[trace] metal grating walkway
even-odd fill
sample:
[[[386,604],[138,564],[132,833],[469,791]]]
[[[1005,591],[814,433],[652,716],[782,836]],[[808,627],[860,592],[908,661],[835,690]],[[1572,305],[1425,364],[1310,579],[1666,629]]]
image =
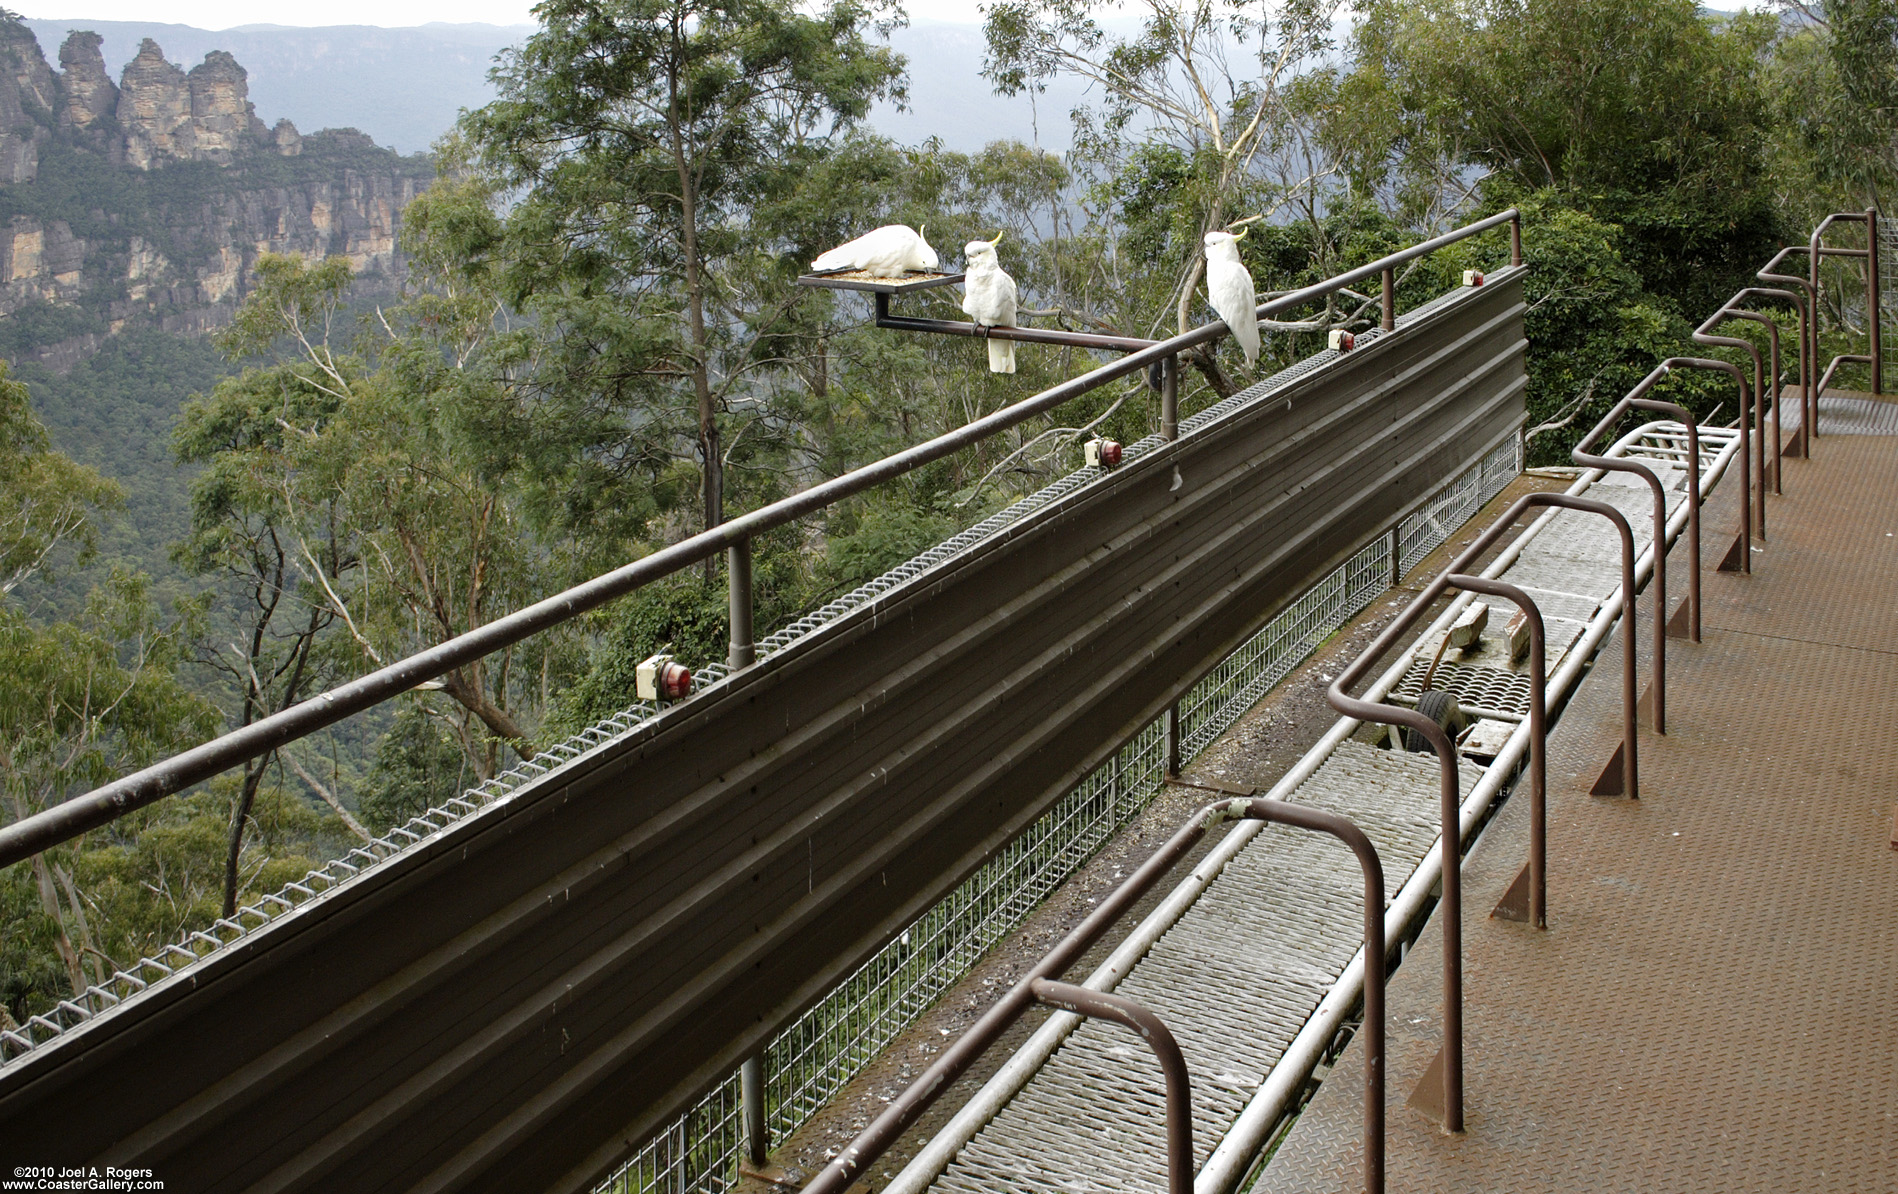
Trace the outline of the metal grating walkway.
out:
[[[1203,1161],[1360,946],[1363,931],[1359,866],[1343,846],[1326,838],[1274,828],[1258,834],[1223,870],[1218,880],[1117,989],[1160,1015],[1178,1039],[1192,1075],[1196,1156]],[[1146,1046],[1124,1028],[1089,1020],[1070,1036],[1037,1078],[958,1158],[938,1184],[943,1190],[974,1194],[1051,1189],[1163,1192],[1164,1121],[1161,1073]],[[1352,817],[1366,830],[1386,862],[1389,897],[1434,844],[1438,767],[1434,757],[1400,754],[1346,741],[1323,768],[1298,788],[1292,799]],[[1464,782],[1473,785],[1481,769],[1465,765]]]
[[[1508,806],[1466,864],[1467,1132],[1451,1138],[1405,1102],[1437,1045],[1439,1005],[1430,972],[1405,968],[1390,985],[1389,1190],[1898,1192],[1898,826],[1898,755],[1888,731],[1898,713],[1898,438],[1860,435],[1818,440],[1812,461],[1787,460],[1784,497],[1769,499],[1769,538],[1751,575],[1707,573],[1704,643],[1670,642],[1668,736],[1641,732],[1642,800],[1600,800],[1584,794],[1620,733],[1613,658],[1576,696],[1550,743],[1549,932],[1481,919],[1524,856],[1525,810]],[[1358,1169],[1361,1060],[1353,1050],[1335,1069],[1256,1186],[1273,1194],[1346,1189]]]
[[[1331,839],[1274,828],[1247,841],[1116,986],[1100,970],[1088,985],[1107,986],[1155,1011],[1176,1035],[1192,1075],[1196,1167],[1235,1131],[1302,1033],[1309,1034],[1324,1001],[1336,1003],[1362,939],[1359,872],[1349,853]],[[892,1183],[888,1194],[911,1194],[924,1188],[967,1194],[1045,1190],[1159,1192],[1165,1188],[1163,1091],[1160,1070],[1143,1043],[1114,1025],[1081,1020],[986,1123],[954,1122]],[[1354,723],[1343,722],[1314,752],[1305,778],[1281,797],[1345,814],[1366,830],[1384,861],[1388,901],[1436,873],[1419,871],[1437,840],[1437,765],[1434,756],[1387,751],[1344,737]],[[1619,611],[1620,539],[1610,522],[1596,514],[1560,510],[1543,516],[1519,542],[1501,574],[1535,596],[1548,622],[1552,701],[1577,677]],[[1509,717],[1519,717],[1527,695],[1521,667],[1510,668],[1499,637],[1514,608],[1493,600],[1489,625],[1477,650],[1451,654],[1441,674]],[[1610,502],[1629,519],[1638,552],[1652,533],[1652,492],[1641,479],[1615,473],[1587,476],[1571,490]],[[1639,456],[1662,477],[1677,535],[1687,474],[1666,432],[1624,438],[1614,454]],[[1516,765],[1520,749],[1492,763],[1490,775],[1464,760],[1465,831]],[[1455,608],[1414,641],[1407,667],[1392,669],[1413,691]],[[1708,475],[1715,480],[1737,441],[1730,431],[1706,429],[1702,453],[1722,453]],[[1235,1178],[1201,1171],[1200,1190],[1226,1189]],[[1010,1065],[1034,1066],[1038,1055],[1032,1040]]]

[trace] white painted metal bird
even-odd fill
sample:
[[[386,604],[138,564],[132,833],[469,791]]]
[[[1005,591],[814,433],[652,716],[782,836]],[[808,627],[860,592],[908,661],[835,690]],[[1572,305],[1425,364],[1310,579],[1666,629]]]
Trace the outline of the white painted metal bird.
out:
[[[978,325],[1012,327],[1017,323],[1018,288],[1011,276],[1001,268],[996,250],[1003,234],[999,232],[992,241],[973,240],[965,246],[965,293],[961,307]],[[989,366],[992,373],[1016,373],[1015,345],[1012,341],[988,339]]]
[[[1235,235],[1222,231],[1208,232],[1204,238],[1208,297],[1212,307],[1228,325],[1243,350],[1248,366],[1255,365],[1259,353],[1260,339],[1256,312],[1257,302],[1254,281],[1240,258],[1237,243],[1246,233]]]
[[[819,256],[812,264],[815,270],[859,269],[875,277],[900,277],[907,271],[933,270],[939,266],[938,254],[927,244],[922,233],[905,225],[898,224],[880,227]]]

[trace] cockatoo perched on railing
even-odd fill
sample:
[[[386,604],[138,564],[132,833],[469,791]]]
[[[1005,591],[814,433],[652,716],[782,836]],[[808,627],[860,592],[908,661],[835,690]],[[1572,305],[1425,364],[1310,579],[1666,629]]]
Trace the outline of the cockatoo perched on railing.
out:
[[[933,270],[939,266],[939,256],[928,244],[921,233],[905,225],[897,224],[880,227],[843,245],[823,253],[813,263],[813,268],[820,271],[847,269],[861,270],[875,277],[899,278],[907,271]]]
[[[1000,267],[996,248],[1003,235],[999,232],[992,241],[973,240],[965,246],[965,294],[961,307],[979,326],[1016,326],[1018,291],[1015,281]],[[1016,373],[1015,345],[1012,341],[988,339],[989,366],[992,373]]]
[[[1248,367],[1256,363],[1260,347],[1256,292],[1253,280],[1240,258],[1236,243],[1245,236],[1244,230],[1236,236],[1228,232],[1214,231],[1204,236],[1208,296],[1212,307],[1228,325],[1235,339],[1242,347]]]

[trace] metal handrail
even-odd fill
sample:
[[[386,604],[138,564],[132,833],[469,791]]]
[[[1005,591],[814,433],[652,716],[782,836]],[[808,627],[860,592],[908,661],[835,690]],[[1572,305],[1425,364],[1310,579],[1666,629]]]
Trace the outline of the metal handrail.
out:
[[[1806,251],[1803,247],[1784,247],[1754,276],[1760,281],[1800,287],[1804,290],[1803,301],[1799,303],[1800,357],[1799,374],[1801,391],[1802,433],[1799,443],[1801,458],[1810,458],[1811,439],[1816,430],[1817,397],[1814,385],[1817,352],[1816,325],[1818,310],[1816,284],[1803,277],[1776,272],[1783,260],[1790,254]]]
[[[752,654],[749,584],[748,547],[751,539],[952,454],[1120,378],[1140,372],[1229,333],[1224,321],[1216,321],[1142,349],[910,448],[747,513],[283,710],[0,829],[0,868],[9,865],[292,742],[716,555],[728,554],[733,632],[729,657],[737,667]],[[1258,305],[1258,318],[1318,300],[1429,253],[1509,223],[1512,229],[1512,263],[1520,265],[1520,212],[1513,208]]]
[[[1773,426],[1772,469],[1775,495],[1783,494],[1781,462],[1784,454],[1781,438],[1783,423],[1783,383],[1778,322],[1764,313],[1734,310],[1735,316],[1762,323],[1768,328],[1772,369],[1772,396],[1771,419]],[[1805,323],[1802,296],[1788,290],[1764,287],[1748,287],[1736,292],[1731,302],[1757,297],[1782,299],[1792,303],[1799,312],[1802,331]],[[1764,409],[1764,394],[1759,399]]]
[[[1824,384],[1841,363],[1850,360],[1869,364],[1872,368],[1874,394],[1882,394],[1882,340],[1880,302],[1880,276],[1877,249],[1878,212],[1874,207],[1861,212],[1839,212],[1828,215],[1813,229],[1808,246],[1810,283],[1814,293],[1813,336],[1816,367],[1819,275],[1819,263],[1823,256],[1867,259],[1866,289],[1869,355],[1842,355],[1829,364],[1818,390],[1822,394]],[[1822,243],[1823,235],[1835,222],[1860,222],[1866,225],[1867,247],[1862,250],[1826,247]]]
[[[1345,691],[1365,679],[1371,667],[1426,615],[1431,605],[1452,586],[1451,576],[1461,575],[1522,510],[1537,504],[1597,512],[1611,519],[1622,538],[1625,721],[1624,776],[1628,794],[1639,797],[1635,734],[1634,587],[1634,554],[1632,532],[1622,514],[1608,503],[1564,494],[1542,492],[1520,498],[1503,521],[1484,533],[1420,593],[1330,685],[1325,696],[1334,709],[1354,719],[1414,729],[1429,741],[1440,763],[1440,837],[1444,957],[1444,1128],[1452,1133],[1463,1131],[1462,1000],[1460,846],[1460,778],[1457,771],[1455,745],[1436,721],[1416,710],[1355,698]]]
[[[1632,408],[1672,414],[1686,427],[1688,442],[1690,566],[1689,575],[1689,599],[1692,641],[1700,641],[1701,612],[1700,579],[1700,504],[1696,476],[1699,465],[1698,428],[1689,412],[1680,405],[1642,396],[1670,374],[1674,364],[1720,364],[1673,357],[1655,368],[1594,427],[1570,453],[1576,464],[1637,475],[1649,485],[1654,499],[1652,551],[1655,563],[1653,576],[1654,662],[1654,722],[1656,734],[1665,734],[1666,653],[1665,624],[1668,615],[1666,591],[1667,519],[1665,488],[1653,470],[1633,460],[1592,454],[1589,449]]]
[[[1193,1165],[1190,1076],[1177,1042],[1162,1020],[1147,1008],[1124,996],[1045,978],[1033,978],[1026,984],[1035,1003],[1069,1013],[1114,1021],[1131,1029],[1149,1043],[1163,1071],[1165,1087],[1168,1186],[1169,1194],[1193,1194]]]
[[[1197,844],[1209,829],[1228,820],[1261,820],[1332,834],[1355,853],[1364,877],[1365,959],[1365,1191],[1380,1194],[1384,1190],[1385,995],[1387,949],[1384,921],[1384,875],[1377,851],[1366,834],[1347,818],[1324,810],[1277,800],[1239,798],[1215,802],[1201,809],[1131,875],[1109,893],[1094,910],[955,1041],[804,1187],[804,1194],[842,1194],[1034,1004],[1054,1002],[1048,995],[1081,992],[1096,1000],[1102,993],[1053,981],[1079,960],[1098,939]],[[1191,1194],[1189,1107],[1176,1108],[1172,1075],[1168,1079],[1169,1176],[1171,1194]],[[1185,1140],[1184,1184],[1175,1144]],[[1103,1015],[1078,1004],[1070,1011]],[[1177,1089],[1185,1096],[1184,1074]]]
[[[1746,544],[1749,562],[1746,571],[1750,572],[1750,551],[1756,523],[1759,539],[1765,541],[1764,465],[1763,444],[1757,433],[1750,430],[1749,421],[1756,418],[1763,384],[1763,364],[1757,348],[1748,340],[1711,334],[1711,328],[1736,315],[1724,305],[1692,331],[1691,338],[1698,345],[1740,349],[1750,356],[1754,365],[1754,384],[1750,395],[1743,383],[1740,398],[1739,428],[1742,441],[1740,454],[1742,493],[1742,534]],[[1752,454],[1757,457],[1761,483],[1756,493],[1749,463],[1749,438]]]
[[[1546,777],[1547,729],[1546,626],[1538,604],[1520,587],[1500,580],[1457,572],[1446,577],[1451,588],[1500,597],[1515,603],[1526,615],[1531,640],[1530,653],[1531,703],[1529,716],[1530,742],[1530,808],[1531,812],[1529,865],[1530,883],[1530,920],[1536,929],[1547,930],[1546,891]],[[1519,500],[1496,525],[1498,529],[1512,524],[1530,505]]]

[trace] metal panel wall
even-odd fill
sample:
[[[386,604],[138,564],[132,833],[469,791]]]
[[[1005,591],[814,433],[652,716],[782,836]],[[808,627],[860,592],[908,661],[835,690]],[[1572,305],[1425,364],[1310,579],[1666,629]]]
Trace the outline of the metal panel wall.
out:
[[[0,1070],[0,1156],[57,1140],[59,1157],[137,1161],[178,1190],[574,1190],[585,1186],[1011,837],[1275,611],[1523,422],[1522,270],[1514,269],[1244,408],[1126,466],[752,668],[235,945],[190,982],[152,992]]]

